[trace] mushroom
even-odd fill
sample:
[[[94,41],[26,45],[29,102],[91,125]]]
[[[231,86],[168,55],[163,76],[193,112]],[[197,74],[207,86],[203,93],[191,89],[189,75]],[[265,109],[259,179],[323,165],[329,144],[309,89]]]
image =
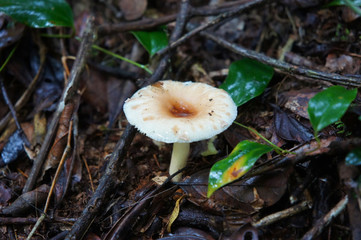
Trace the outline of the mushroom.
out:
[[[125,101],[123,109],[129,123],[135,126],[138,130],[154,140],[167,143],[173,143],[173,150],[169,170],[170,175],[185,167],[189,153],[191,141],[192,142],[208,139],[222,132],[229,127],[237,116],[237,107],[228,93],[222,89],[216,88],[203,83],[187,82],[181,82],[169,80],[163,80],[138,90],[133,96]],[[177,174],[173,179],[174,183],[180,181],[182,176],[181,174]]]

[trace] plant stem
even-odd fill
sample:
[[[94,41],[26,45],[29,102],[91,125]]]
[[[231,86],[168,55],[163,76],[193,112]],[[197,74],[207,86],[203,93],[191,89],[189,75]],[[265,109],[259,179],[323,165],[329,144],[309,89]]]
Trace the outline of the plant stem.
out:
[[[92,48],[107,54],[124,61],[134,65],[144,70],[150,74],[153,74],[153,72],[148,68],[144,65],[138,63],[122,56],[118,54],[112,52],[96,45],[94,44],[93,43]]]
[[[286,150],[283,149],[279,147],[273,143],[263,136],[256,130],[254,128],[248,127],[242,124],[235,121],[234,122],[234,123],[244,128],[245,128],[258,136],[270,145],[277,153],[286,154],[296,154],[296,153]]]
[[[13,55],[19,44],[19,41],[11,51],[7,57],[5,61],[0,68],[0,72],[2,72],[2,71],[9,61]]]

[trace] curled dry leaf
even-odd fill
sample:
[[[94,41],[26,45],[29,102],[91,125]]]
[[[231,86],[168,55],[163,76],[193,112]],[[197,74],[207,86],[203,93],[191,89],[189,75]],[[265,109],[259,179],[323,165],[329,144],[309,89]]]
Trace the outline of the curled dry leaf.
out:
[[[214,212],[226,212],[229,210],[246,214],[251,214],[258,211],[264,207],[273,205],[282,197],[287,187],[287,179],[293,169],[290,168],[286,169],[278,169],[271,172],[265,173],[262,175],[240,180],[226,186],[217,191],[209,198],[207,198],[207,191],[209,170],[198,172],[182,183],[181,187],[188,195],[187,199],[197,205]]]

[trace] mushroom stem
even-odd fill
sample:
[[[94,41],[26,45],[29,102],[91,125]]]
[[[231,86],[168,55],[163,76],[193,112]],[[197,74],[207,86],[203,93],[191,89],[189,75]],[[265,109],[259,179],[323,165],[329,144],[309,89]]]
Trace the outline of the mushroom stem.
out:
[[[177,143],[177,142],[173,144],[173,148],[170,165],[169,170],[169,174],[171,175],[178,171],[186,166],[190,148],[190,143]],[[178,173],[172,180],[174,182],[179,182],[182,178],[182,173]]]

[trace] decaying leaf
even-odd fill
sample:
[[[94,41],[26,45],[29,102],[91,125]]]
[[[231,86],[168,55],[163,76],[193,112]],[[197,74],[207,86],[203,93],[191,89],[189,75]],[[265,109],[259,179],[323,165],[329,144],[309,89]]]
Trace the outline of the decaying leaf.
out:
[[[294,118],[283,111],[278,107],[274,105],[274,124],[277,135],[282,138],[286,140],[292,141],[296,141],[301,143],[310,141],[313,137],[313,135],[310,130],[301,123]]]
[[[0,213],[6,215],[16,216],[20,216],[31,209],[34,209],[34,206],[39,206],[44,203],[49,192],[50,187],[48,185],[44,184],[34,190],[23,194],[16,199],[11,205],[1,210]]]
[[[74,104],[72,103],[68,103],[65,107],[59,121],[59,124],[54,143],[49,153],[46,161],[44,165],[43,175],[48,169],[52,168],[55,168],[58,164],[60,160],[66,145],[67,141],[67,137],[69,129],[70,121],[74,108]]]

